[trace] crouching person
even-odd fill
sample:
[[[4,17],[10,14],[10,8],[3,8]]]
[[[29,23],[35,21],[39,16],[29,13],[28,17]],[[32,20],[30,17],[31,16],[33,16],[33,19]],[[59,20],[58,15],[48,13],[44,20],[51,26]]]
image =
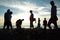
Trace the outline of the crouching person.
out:
[[[17,29],[21,29],[22,21],[24,21],[24,19],[20,19],[16,21],[16,25]]]

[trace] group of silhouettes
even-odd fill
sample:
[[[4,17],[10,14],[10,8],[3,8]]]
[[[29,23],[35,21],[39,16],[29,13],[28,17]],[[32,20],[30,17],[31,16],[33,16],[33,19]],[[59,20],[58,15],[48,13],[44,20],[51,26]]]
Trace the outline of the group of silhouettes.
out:
[[[12,29],[12,25],[11,21],[12,15],[12,10],[11,12],[9,8],[6,13],[4,15],[4,24],[3,29],[5,29],[5,26],[8,30],[10,26],[11,30]]]
[[[48,24],[46,19],[45,17],[43,21],[44,29],[46,29],[47,25],[51,30],[52,28],[51,27],[51,23],[55,24],[54,25],[54,28],[57,29],[58,28],[57,23],[58,18],[57,15],[57,7],[55,5],[54,1],[52,1],[50,2],[51,6],[51,16],[48,22]],[[4,24],[3,28],[4,30],[6,26],[7,29],[11,28],[12,30],[12,21],[11,23],[12,14],[13,12],[9,10],[11,9],[8,9],[6,13],[4,15]],[[30,21],[30,28],[34,28],[33,22],[35,21],[36,23],[36,18],[34,18],[34,15],[31,9],[30,12],[31,14],[29,19]],[[19,19],[16,21],[16,25],[17,29],[21,29],[22,21],[24,21],[24,19]],[[38,23],[37,27],[40,27],[40,18],[38,18]]]

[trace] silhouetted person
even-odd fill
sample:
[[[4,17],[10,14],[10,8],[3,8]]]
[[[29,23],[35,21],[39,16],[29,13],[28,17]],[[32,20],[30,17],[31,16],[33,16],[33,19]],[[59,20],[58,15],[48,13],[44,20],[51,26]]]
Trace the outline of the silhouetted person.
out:
[[[38,23],[37,27],[40,28],[40,18],[38,18]]]
[[[47,21],[45,17],[43,21],[44,30],[46,30],[47,25]]]
[[[3,29],[5,29],[6,25],[8,30],[10,25],[12,29],[11,18],[12,11],[11,13],[9,8],[6,13],[4,15],[4,24]]]
[[[16,23],[17,29],[21,29],[22,21],[24,21],[24,19],[20,19],[16,21]]]
[[[33,21],[36,21],[36,19],[35,19],[33,14],[31,9],[30,11],[31,15],[30,16],[30,28],[31,28],[35,27],[33,25]]]
[[[33,20],[34,16],[32,12],[32,10],[30,10],[31,15],[30,16],[30,28],[33,27],[34,27],[33,24]]]
[[[11,20],[12,16],[12,12],[10,12],[9,15],[9,27],[6,27],[9,29],[10,26],[12,30],[12,24]]]
[[[4,15],[4,24],[3,29],[5,29],[6,25],[8,28],[9,24],[8,26],[9,21],[8,23],[9,19],[9,16],[10,10],[9,8],[6,13]]]
[[[57,7],[55,5],[54,1],[51,1],[50,3],[52,7],[51,8],[51,17],[48,23],[49,28],[50,26],[51,28],[50,24],[51,26],[51,23],[53,23],[55,28],[58,28],[57,23],[58,18],[57,17]]]

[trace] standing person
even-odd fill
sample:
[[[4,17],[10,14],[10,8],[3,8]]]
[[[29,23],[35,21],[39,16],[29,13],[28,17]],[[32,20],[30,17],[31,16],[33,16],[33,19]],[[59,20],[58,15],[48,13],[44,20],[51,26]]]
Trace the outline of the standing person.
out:
[[[47,22],[46,18],[44,18],[43,22],[44,30],[46,30]]]
[[[48,23],[48,25],[51,29],[51,26],[50,26],[52,22],[54,24],[54,28],[57,29],[58,28],[57,23],[58,18],[57,17],[57,7],[55,5],[54,1],[51,1],[50,3],[52,7],[51,8],[51,17]]]
[[[9,15],[9,27],[7,28],[11,27],[12,30],[12,24],[11,20],[12,16],[12,12],[10,12]]]
[[[34,16],[31,9],[30,11],[31,15],[30,16],[30,28],[33,28],[33,26],[34,28],[33,23]]]
[[[9,8],[6,13],[4,15],[4,24],[3,29],[5,29],[6,25],[8,30],[10,25],[11,29],[12,29],[11,17],[13,16],[11,16],[12,14],[12,11],[11,13]]]
[[[40,28],[40,18],[38,18],[38,26],[36,27]]]
[[[6,13],[4,15],[4,24],[3,28],[4,30],[6,26],[9,27],[8,23],[9,25],[9,17],[10,9],[8,9]]]

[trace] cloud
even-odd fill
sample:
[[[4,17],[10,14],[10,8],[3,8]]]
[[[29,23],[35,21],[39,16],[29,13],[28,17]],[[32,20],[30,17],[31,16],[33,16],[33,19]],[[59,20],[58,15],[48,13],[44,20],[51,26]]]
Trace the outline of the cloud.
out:
[[[47,0],[43,0],[45,1],[41,0],[36,1],[38,0],[9,0],[11,1],[5,0],[1,0],[0,3],[0,5],[6,6],[9,7],[16,8],[20,10],[22,10],[26,12],[26,11],[33,10],[37,13],[38,13],[38,11],[46,12],[50,12],[50,7],[48,3],[51,1]],[[39,3],[39,7],[38,5]],[[8,5],[9,6],[7,6],[7,5]],[[41,7],[41,5],[42,5],[42,6]],[[44,6],[43,7],[43,5],[44,5]]]
[[[12,3],[11,3],[7,1],[3,2],[4,1],[0,1],[0,5],[1,5],[8,7],[15,8],[25,11],[33,10],[37,8],[38,7],[28,2],[24,2],[23,0],[23,4],[19,4],[18,0],[17,2],[16,0],[14,4],[14,2]],[[8,5],[9,6],[7,6],[7,5]]]
[[[30,10],[33,10],[33,13],[35,18],[38,18],[38,17],[41,18],[42,21],[43,21],[43,19],[45,17],[47,18],[47,21],[49,19],[50,16],[50,11],[51,9],[50,8],[51,8],[50,3],[51,0],[0,0],[0,8],[3,8],[2,10],[4,9],[4,11],[3,12],[5,12],[7,8],[10,8],[12,12],[13,11],[12,23],[13,22],[13,24],[15,24],[16,20],[20,19],[21,18],[22,19],[22,18],[25,19],[25,21],[24,22],[26,23],[28,21],[29,22],[29,15],[30,13],[29,12]],[[60,8],[58,4],[59,3],[58,0],[57,1],[55,0],[56,4],[58,8],[57,10],[59,11],[57,13],[58,13],[58,17],[60,16]],[[2,22],[2,19],[0,18],[1,21]],[[2,12],[2,11],[0,11],[0,12]],[[0,16],[1,18],[2,16]],[[17,13],[15,14],[15,13]],[[26,20],[28,20],[26,21]],[[0,9],[1,10],[1,9]],[[2,14],[2,13],[1,13]],[[60,20],[60,19],[59,19]],[[42,23],[42,22],[41,23]],[[59,22],[60,23],[60,22]],[[1,24],[1,23],[0,23]],[[27,24],[28,24],[28,23]]]

